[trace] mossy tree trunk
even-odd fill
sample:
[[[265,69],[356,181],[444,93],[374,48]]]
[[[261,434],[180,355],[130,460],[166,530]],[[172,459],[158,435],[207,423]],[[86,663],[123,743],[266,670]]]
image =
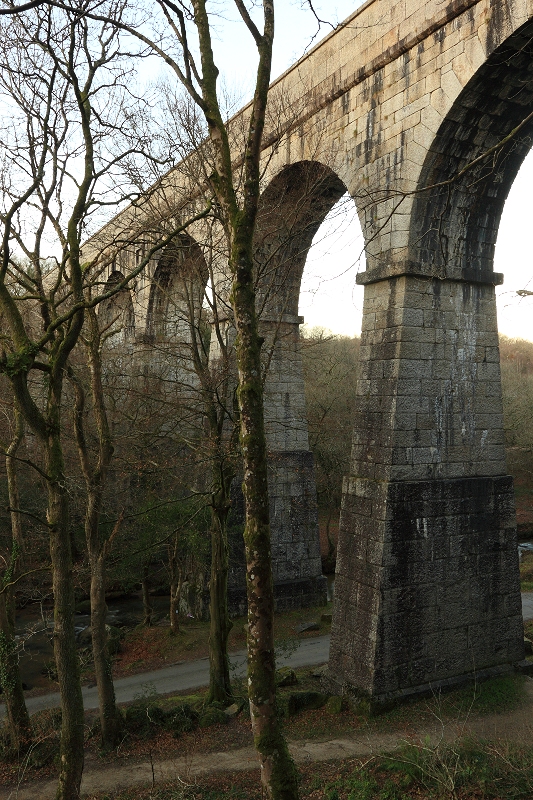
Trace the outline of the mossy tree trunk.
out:
[[[293,800],[298,797],[298,777],[283,735],[276,704],[275,661],[273,623],[274,607],[267,472],[267,455],[264,425],[260,351],[262,342],[258,334],[253,281],[253,268],[250,236],[245,226],[243,231],[237,228],[232,256],[235,267],[232,300],[238,336],[236,345],[239,376],[238,396],[241,422],[241,447],[243,459],[243,489],[246,511],[245,533],[246,573],[248,608],[248,681],[250,706],[255,746],[260,754],[262,781],[268,797],[274,800]]]
[[[84,761],[84,715],[79,663],[75,638],[74,619],[75,602],[71,542],[69,527],[69,500],[66,486],[60,427],[61,414],[62,374],[56,369],[52,370],[49,380],[50,390],[47,413],[47,435],[44,443],[48,501],[47,518],[49,528],[54,600],[54,629],[53,640],[62,712],[60,747],[59,778],[57,794],[57,800],[73,800],[78,799]]]
[[[3,574],[0,583],[0,684],[5,702],[9,734],[12,748],[22,755],[32,743],[32,729],[24,697],[19,666],[18,649],[15,637],[16,610],[15,603],[15,586],[20,574],[20,566],[23,542],[18,481],[15,456],[24,436],[24,426],[22,417],[15,404],[14,408],[15,426],[14,435],[6,451],[6,468],[11,525],[11,542],[8,565]]]
[[[204,113],[216,156],[216,169],[211,178],[214,192],[222,210],[230,247],[229,264],[232,277],[232,307],[237,334],[238,400],[240,416],[240,439],[244,470],[243,488],[246,511],[244,534],[247,568],[248,622],[248,687],[254,741],[260,758],[262,782],[266,796],[272,800],[295,800],[298,796],[297,773],[284,738],[276,706],[275,663],[273,621],[274,604],[271,559],[266,443],[264,426],[261,351],[262,340],[259,335],[256,315],[253,261],[253,242],[260,191],[260,158],[270,76],[274,27],[274,0],[263,0],[264,32],[260,32],[241,1],[235,4],[255,41],[260,55],[245,147],[243,197],[240,205],[233,180],[233,168],[228,133],[219,108],[216,84],[218,73],[213,56],[210,25],[205,0],[193,0],[196,27],[198,32],[202,69],[201,88],[203,97],[196,99]]]
[[[90,590],[91,612],[91,628],[93,660],[98,693],[102,748],[106,750],[114,749],[119,742],[122,729],[122,718],[117,707],[112,674],[112,662],[109,650],[109,644],[106,627],[107,606],[105,598],[106,584],[106,549],[102,548],[100,554],[90,559],[91,563],[91,583]]]
[[[153,608],[151,604],[149,580],[149,566],[145,564],[142,569],[141,590],[143,609],[143,626],[151,627],[153,623]]]
[[[194,368],[199,382],[199,395],[207,427],[207,435],[203,441],[202,459],[210,464],[211,477],[210,490],[210,515],[211,562],[209,587],[210,593],[210,627],[209,646],[210,678],[207,702],[230,702],[232,697],[228,652],[228,639],[232,626],[229,614],[228,595],[229,553],[227,526],[231,503],[231,485],[236,473],[238,420],[234,402],[235,382],[235,369],[231,362],[228,344],[224,335],[215,292],[209,300],[212,322],[212,335],[216,336],[220,356],[211,364],[198,323],[200,309],[196,307],[194,285],[185,279],[182,283],[182,291],[187,303],[188,322]],[[209,274],[211,285],[215,284],[213,273],[210,267]],[[202,276],[198,274],[197,279],[201,281]]]
[[[224,469],[224,463],[214,465],[216,488],[212,496],[211,519],[211,562],[210,585],[210,633],[209,640],[210,680],[207,702],[228,702],[232,697],[228,652],[228,638],[232,625],[229,617],[228,600],[228,582],[229,560],[227,521],[230,508],[230,490],[234,469]]]
[[[102,380],[103,370],[101,349],[102,337],[95,308],[88,308],[87,313],[87,335],[84,340],[90,375],[90,390],[96,430],[97,452],[95,463],[92,464],[85,434],[84,416],[85,412],[85,393],[82,384],[70,368],[69,374],[75,392],[74,427],[79,456],[86,487],[87,503],[85,518],[85,536],[91,573],[90,593],[92,650],[99,701],[102,746],[104,750],[113,749],[118,743],[122,728],[122,719],[116,704],[106,625],[107,610],[106,597],[106,568],[108,552],[113,538],[120,526],[121,517],[109,537],[101,536],[100,523],[104,492],[114,451]]]
[[[181,572],[178,558],[179,534],[177,531],[173,542],[169,547],[169,554],[168,561],[169,567],[170,589],[169,607],[170,627],[172,634],[176,635],[180,632],[179,617],[179,606],[181,583]]]

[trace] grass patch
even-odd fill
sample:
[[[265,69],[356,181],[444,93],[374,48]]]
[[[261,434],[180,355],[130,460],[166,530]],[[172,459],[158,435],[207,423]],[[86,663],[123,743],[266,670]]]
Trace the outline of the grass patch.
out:
[[[461,706],[470,705],[472,711],[482,714],[504,713],[516,709],[523,702],[525,693],[525,676],[517,674],[513,674],[492,679],[463,689],[455,693],[453,698],[449,697],[453,708],[459,701]]]
[[[444,693],[435,692],[433,696],[422,699],[413,699],[373,717],[357,717],[360,725],[367,724],[370,731],[387,731],[394,729],[414,730],[438,718],[444,722],[465,721],[472,712],[482,715],[496,714],[510,712],[525,704],[529,704],[525,688],[526,679],[523,675],[513,674],[482,682]]]
[[[521,591],[533,591],[533,552],[522,553],[520,561],[520,573]]]
[[[417,745],[410,744],[390,754],[367,758],[308,764],[301,767],[300,797],[311,800],[530,800],[533,795],[533,748],[526,746],[493,745],[485,742],[469,739],[452,744],[424,742]],[[170,784],[156,789],[131,789],[113,794],[113,800],[261,800],[258,770],[250,773],[222,773],[199,779],[189,785]],[[106,800],[106,795],[92,795],[90,800]]]

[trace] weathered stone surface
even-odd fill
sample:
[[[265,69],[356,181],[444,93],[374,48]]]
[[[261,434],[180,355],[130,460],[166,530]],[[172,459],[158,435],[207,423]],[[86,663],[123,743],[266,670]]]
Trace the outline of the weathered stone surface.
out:
[[[479,477],[415,482],[390,481],[388,487],[386,520],[370,520],[369,527],[382,541],[382,558],[370,582],[368,560],[350,547],[350,536],[341,536],[329,668],[329,676],[341,686],[359,689],[381,702],[451,679],[522,660],[524,652],[511,479]]]
[[[224,709],[224,714],[230,719],[236,718],[241,711],[243,707],[243,703],[238,703],[236,702]]]
[[[330,696],[325,705],[325,709],[329,714],[333,714],[335,715],[340,714],[343,709],[343,698],[338,695],[334,696]]]
[[[306,622],[299,624],[296,628],[296,633],[300,633],[312,631],[317,631],[320,629],[320,625],[316,622]]]

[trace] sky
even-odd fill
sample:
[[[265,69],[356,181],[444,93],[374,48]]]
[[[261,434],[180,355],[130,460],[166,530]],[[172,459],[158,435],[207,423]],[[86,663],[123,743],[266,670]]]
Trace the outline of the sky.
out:
[[[304,272],[300,302],[300,312],[309,326],[321,326],[335,333],[352,336],[360,332],[363,296],[363,288],[355,285],[355,274],[365,269],[361,230],[353,205],[343,215],[333,213],[333,222],[326,220],[317,233]],[[533,201],[531,195],[533,184],[533,151],[526,159],[513,185],[502,216],[497,243],[494,270],[504,274],[504,285],[497,288],[498,319],[500,332],[509,336],[533,340],[533,297],[520,298],[515,291],[524,288],[533,290],[533,247],[529,241]],[[324,24],[317,36],[317,24],[311,12],[302,10],[306,0],[281,0],[276,7],[276,28],[272,77],[278,76],[332,29]],[[253,76],[251,65],[255,59],[254,44],[237,19],[226,16],[219,24],[214,49],[224,72],[227,85],[234,87],[241,96],[248,94]],[[332,2],[314,2],[313,6],[320,17],[333,23],[342,21],[362,4],[356,0],[339,0]],[[235,43],[235,48],[228,48],[228,40]],[[232,6],[224,3],[226,11]]]
[[[362,234],[354,204],[343,216],[337,214],[330,223],[327,219],[318,231],[308,257],[303,277],[300,301],[300,313],[309,327],[324,327],[335,333],[350,336],[359,335],[362,315],[363,287],[355,285],[355,274],[365,269]],[[498,324],[501,333],[513,338],[533,340],[533,296],[522,298],[516,294],[519,289],[533,290],[533,248],[531,240],[533,201],[533,150],[525,160],[515,180],[505,205],[499,229],[493,270],[504,274],[504,284],[496,288]]]

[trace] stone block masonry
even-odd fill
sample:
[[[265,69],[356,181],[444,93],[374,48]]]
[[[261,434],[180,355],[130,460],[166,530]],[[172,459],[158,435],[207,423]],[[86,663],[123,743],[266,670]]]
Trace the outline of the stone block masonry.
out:
[[[366,285],[361,345],[365,357],[358,386],[352,461],[353,474],[345,479],[339,541],[329,680],[339,690],[361,692],[378,704],[454,684],[478,674],[493,674],[523,659],[523,639],[512,479],[506,475],[494,287],[491,283],[469,283],[406,275]]]
[[[368,481],[366,507],[357,494],[345,493],[342,514],[343,535],[339,549],[335,594],[335,626],[333,630],[329,674],[340,690],[359,690],[378,704],[454,684],[488,670],[494,672],[523,658],[523,627],[520,596],[517,591],[518,571],[512,479],[484,477],[421,481],[392,481],[384,489]]]
[[[322,574],[322,570],[318,529],[318,513],[313,453],[308,450],[298,451],[278,451],[269,453],[268,474],[275,606],[277,611],[325,605],[327,592],[326,579]],[[229,594],[230,606],[235,613],[246,613],[246,591],[244,583],[244,556],[241,542],[235,549],[231,574]]]

